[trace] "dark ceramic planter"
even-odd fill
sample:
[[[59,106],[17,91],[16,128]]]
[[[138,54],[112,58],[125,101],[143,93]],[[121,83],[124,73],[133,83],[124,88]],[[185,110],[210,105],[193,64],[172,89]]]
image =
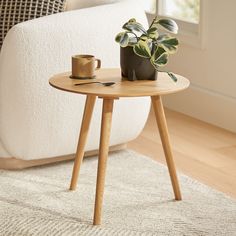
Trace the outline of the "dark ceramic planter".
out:
[[[131,81],[138,80],[156,80],[157,78],[157,72],[151,63],[149,59],[141,57],[135,54],[132,47],[129,46],[124,48],[120,47],[120,61],[122,76],[123,78]]]

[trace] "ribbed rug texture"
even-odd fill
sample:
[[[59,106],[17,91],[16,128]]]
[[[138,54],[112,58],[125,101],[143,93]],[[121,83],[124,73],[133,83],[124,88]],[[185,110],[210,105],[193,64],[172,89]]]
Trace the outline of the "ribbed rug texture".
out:
[[[231,198],[200,183],[186,176],[178,174],[183,196],[183,201],[174,201],[172,189],[167,169],[164,165],[161,165],[147,157],[129,150],[112,153],[109,157],[107,168],[106,183],[104,197],[102,226],[92,226],[93,211],[96,181],[97,157],[85,158],[82,166],[76,191],[68,191],[73,166],[73,162],[68,162],[16,171],[0,170],[0,236],[20,235],[27,236],[31,235],[40,236],[68,236],[72,235],[85,236],[97,235],[101,236],[112,235],[129,236],[138,235],[147,236],[151,235],[198,236],[231,236],[236,235],[236,201]]]

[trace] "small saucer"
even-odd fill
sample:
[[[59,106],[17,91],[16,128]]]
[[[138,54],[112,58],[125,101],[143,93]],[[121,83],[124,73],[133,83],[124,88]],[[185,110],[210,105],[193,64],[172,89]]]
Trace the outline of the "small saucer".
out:
[[[91,79],[95,79],[96,77],[97,76],[89,77],[79,77],[70,75],[69,77],[72,79],[77,79],[84,80]]]

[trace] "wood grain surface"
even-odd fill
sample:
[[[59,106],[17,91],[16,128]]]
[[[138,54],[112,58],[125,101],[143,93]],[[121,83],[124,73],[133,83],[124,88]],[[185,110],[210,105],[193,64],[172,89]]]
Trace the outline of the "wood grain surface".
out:
[[[96,71],[96,79],[90,79],[85,80],[71,79],[70,76],[70,72],[59,74],[52,77],[49,81],[50,85],[58,89],[70,92],[83,94],[90,95],[95,95],[99,97],[135,97],[146,96],[163,95],[177,92],[185,89],[190,85],[189,80],[177,74],[178,82],[173,82],[171,78],[165,73],[158,73],[158,77],[157,81],[145,80],[132,81],[122,80],[120,69],[101,69]],[[91,84],[76,86],[73,84],[80,83],[86,83],[91,81],[92,82],[98,81],[99,82],[115,82],[115,84],[111,86],[107,87],[100,84]]]

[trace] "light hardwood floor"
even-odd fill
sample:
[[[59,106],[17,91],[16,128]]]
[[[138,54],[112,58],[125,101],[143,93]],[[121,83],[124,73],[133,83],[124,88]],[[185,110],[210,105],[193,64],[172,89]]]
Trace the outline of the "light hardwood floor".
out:
[[[232,197],[236,198],[236,134],[195,119],[180,113],[165,109],[172,147],[177,170],[187,175]],[[137,152],[141,153],[165,164],[165,160],[155,119],[154,113],[151,111],[148,121],[141,135],[135,140],[128,144],[128,148],[132,149]]]

